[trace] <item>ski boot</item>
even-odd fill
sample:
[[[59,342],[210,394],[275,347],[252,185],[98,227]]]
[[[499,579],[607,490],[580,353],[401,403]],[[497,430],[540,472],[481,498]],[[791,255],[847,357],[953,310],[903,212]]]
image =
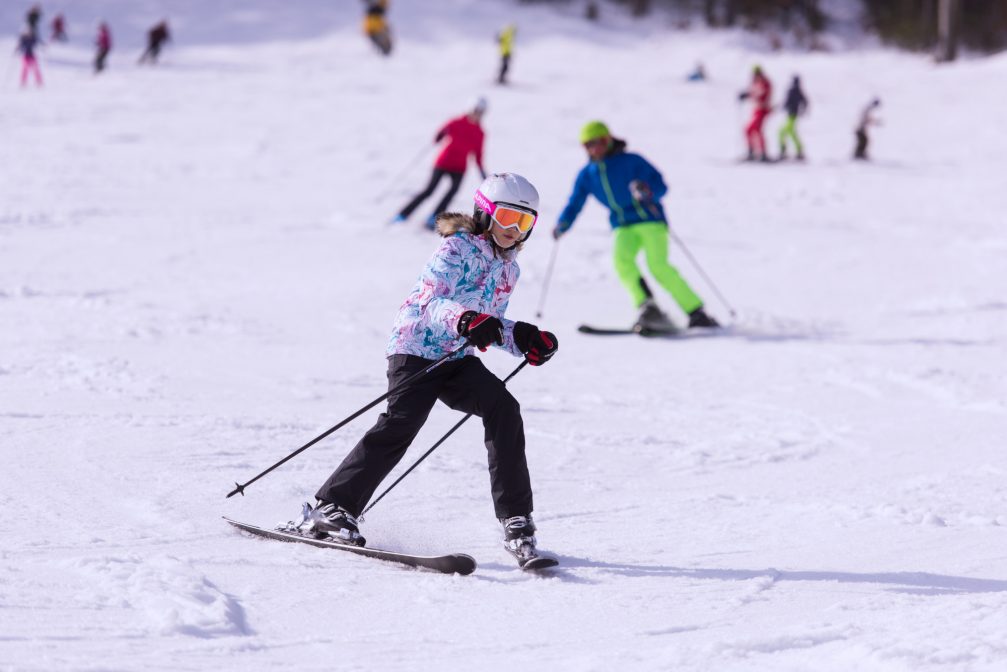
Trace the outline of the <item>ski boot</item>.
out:
[[[706,313],[702,306],[689,313],[689,319],[688,328],[716,328],[720,327],[719,323],[713,318]]]
[[[559,563],[555,558],[540,555],[536,548],[537,541],[535,535],[536,529],[531,514],[524,516],[514,516],[507,518],[499,519],[504,529],[504,547],[518,562],[519,566],[523,569],[531,570],[542,569],[555,566]]]
[[[635,332],[644,335],[666,334],[676,331],[676,327],[667,316],[652,299],[648,299],[641,307],[641,312],[633,328]]]
[[[366,539],[360,535],[356,518],[344,509],[333,504],[320,501],[312,510],[306,503],[306,510],[303,516],[305,520],[299,529],[301,534],[313,536],[320,539],[328,539],[340,543],[357,546],[362,546],[366,545]]]
[[[430,231],[436,231],[437,223],[437,215],[433,214],[426,220],[425,225],[426,229]]]

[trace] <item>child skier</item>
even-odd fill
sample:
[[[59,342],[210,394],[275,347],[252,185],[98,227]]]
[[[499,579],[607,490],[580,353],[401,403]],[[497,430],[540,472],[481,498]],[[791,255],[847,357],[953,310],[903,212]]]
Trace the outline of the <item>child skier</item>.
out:
[[[474,216],[454,213],[440,216],[437,226],[444,239],[399,310],[387,349],[389,390],[465,343],[485,351],[489,345],[497,346],[538,366],[548,361],[558,349],[557,337],[528,323],[511,321],[503,317],[520,272],[515,257],[536,223],[539,199],[536,189],[520,175],[506,173],[489,176],[476,191]],[[438,399],[453,409],[483,417],[495,514],[504,527],[505,545],[519,560],[535,556],[532,491],[525,455],[525,440],[519,404],[469,347],[405,389],[389,397],[387,409],[317,492],[318,503],[301,524],[300,530],[354,545],[364,545],[356,520],[380,483],[401,459]]]
[[[752,81],[749,88],[738,94],[739,102],[751,98],[754,104],[751,120],[745,129],[745,133],[748,150],[747,161],[755,160],[768,161],[762,127],[765,120],[772,111],[771,102],[772,87],[770,82],[763,72],[760,66],[756,65],[753,69]]]
[[[557,239],[571,228],[590,194],[610,209],[610,223],[615,233],[614,264],[619,277],[641,311],[635,327],[642,331],[669,331],[673,326],[651,297],[635,261],[640,251],[644,251],[648,267],[654,277],[689,317],[688,327],[718,327],[718,323],[705,312],[702,301],[668,261],[668,225],[660,200],[668,191],[660,173],[640,155],[626,152],[626,141],[613,138],[607,126],[601,121],[592,121],[582,128],[580,140],[589,155],[589,162],[578,174],[568,203],[561,213],[553,234]]]
[[[806,97],[801,88],[800,78],[795,75],[785,101],[784,106],[787,113],[787,120],[779,132],[780,160],[786,159],[787,147],[786,140],[788,136],[792,138],[796,149],[796,160],[804,160],[803,146],[796,130],[796,119],[807,111],[809,105]]]
[[[475,107],[468,113],[449,121],[437,132],[434,143],[438,143],[446,139],[446,143],[434,163],[434,168],[428,185],[407,204],[394,219],[394,223],[404,222],[420,204],[432,194],[444,175],[450,179],[450,185],[448,190],[426,222],[427,229],[434,230],[437,216],[446,210],[459,188],[467,168],[469,154],[473,154],[481,175],[485,180],[486,174],[482,160],[484,136],[480,123],[488,105],[484,98],[480,98]]]

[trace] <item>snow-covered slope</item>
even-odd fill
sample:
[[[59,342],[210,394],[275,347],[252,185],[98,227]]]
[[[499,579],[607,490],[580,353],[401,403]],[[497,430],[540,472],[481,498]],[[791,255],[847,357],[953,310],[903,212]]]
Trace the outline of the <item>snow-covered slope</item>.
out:
[[[540,7],[472,0],[392,3],[398,47],[389,61],[375,55],[359,33],[359,2],[216,3],[95,1],[68,6],[74,43],[44,52],[45,89],[19,91],[10,68],[0,97],[0,670],[416,669],[687,670],[1002,670],[1007,662],[1006,267],[1003,57],[936,69],[926,61],[885,51],[824,55],[750,53],[734,35],[666,32],[617,19],[595,28]],[[448,577],[241,536],[220,515],[268,524],[293,517],[374,418],[372,413],[249,488],[245,498],[223,495],[384,391],[384,344],[395,311],[436,242],[419,227],[430,203],[404,228],[384,224],[427,177],[433,131],[483,94],[489,97],[487,167],[527,174],[543,194],[542,223],[522,254],[523,275],[509,314],[534,322],[553,241],[547,234],[585,157],[575,138],[582,122],[598,116],[665,172],[672,225],[740,313],[727,336],[666,341],[581,336],[578,323],[625,324],[635,316],[610,264],[611,238],[602,208],[591,203],[561,247],[541,324],[559,334],[562,350],[548,366],[523,371],[511,385],[524,411],[541,544],[561,557],[563,569],[544,579],[521,574],[498,545],[478,424],[471,421],[367,517],[363,529],[373,544],[402,550],[469,552],[481,563],[470,577]],[[807,165],[739,166],[742,115],[734,99],[756,59],[781,88],[800,72],[813,105],[801,128],[811,158]],[[885,100],[870,165],[848,162],[856,113],[875,94]],[[165,15],[177,37],[158,68],[137,69],[138,30]],[[119,47],[100,79],[88,73],[87,22],[111,16]],[[493,32],[511,18],[521,26],[510,88],[495,88]],[[405,460],[412,461],[458,419],[439,406]],[[671,256],[722,320],[729,314],[676,247]],[[696,60],[704,60],[713,80],[700,86],[682,81]],[[519,362],[488,352],[487,365],[503,376]],[[6,7],[3,26],[11,33],[21,17]]]

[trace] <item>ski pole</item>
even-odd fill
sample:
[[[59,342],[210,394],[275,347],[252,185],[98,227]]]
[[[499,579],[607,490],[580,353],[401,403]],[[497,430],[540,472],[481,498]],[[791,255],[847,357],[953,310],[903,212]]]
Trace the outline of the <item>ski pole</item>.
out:
[[[553,244],[553,245],[544,280],[538,308],[536,312],[536,317],[540,319],[543,315],[543,311],[548,290],[558,251],[558,239]]]
[[[394,179],[390,180],[384,190],[380,192],[374,202],[379,205],[391,192],[396,184],[410,171],[414,168],[417,163],[423,158],[433,145],[424,145],[420,151],[395,175]]]
[[[732,318],[736,318],[736,311],[726,299],[700,265],[681,239],[669,226],[669,234],[676,243],[683,251],[700,274],[701,274],[705,281],[718,297],[719,299],[729,311]]]
[[[435,450],[442,444],[474,414],[469,413],[458,422],[429,449],[411,466],[390,485],[387,489],[365,508],[357,518],[360,522],[364,520],[364,515],[369,511]],[[515,370],[502,381],[504,385],[509,381],[523,368],[529,363],[525,359]]]
[[[337,430],[397,392],[399,392],[415,381],[439,366],[452,356],[460,352],[470,345],[467,341],[465,344],[450,352],[420,371],[412,375],[395,387],[310,441],[281,460],[277,462],[244,484],[235,483],[235,488],[225,496],[229,498],[236,494],[244,494],[244,489],[250,485]]]

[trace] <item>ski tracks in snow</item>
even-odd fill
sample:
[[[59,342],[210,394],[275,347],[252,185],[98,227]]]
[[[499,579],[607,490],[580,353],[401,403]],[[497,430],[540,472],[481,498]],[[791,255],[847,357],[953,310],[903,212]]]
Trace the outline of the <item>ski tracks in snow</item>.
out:
[[[178,634],[203,638],[210,638],[252,634],[243,608],[236,598],[224,592],[191,562],[168,555],[132,556],[105,556],[83,559],[74,563],[74,567],[85,579],[87,585],[73,596],[76,602],[108,610],[126,610],[125,619],[132,624],[130,629],[141,635],[153,634],[166,635]]]

